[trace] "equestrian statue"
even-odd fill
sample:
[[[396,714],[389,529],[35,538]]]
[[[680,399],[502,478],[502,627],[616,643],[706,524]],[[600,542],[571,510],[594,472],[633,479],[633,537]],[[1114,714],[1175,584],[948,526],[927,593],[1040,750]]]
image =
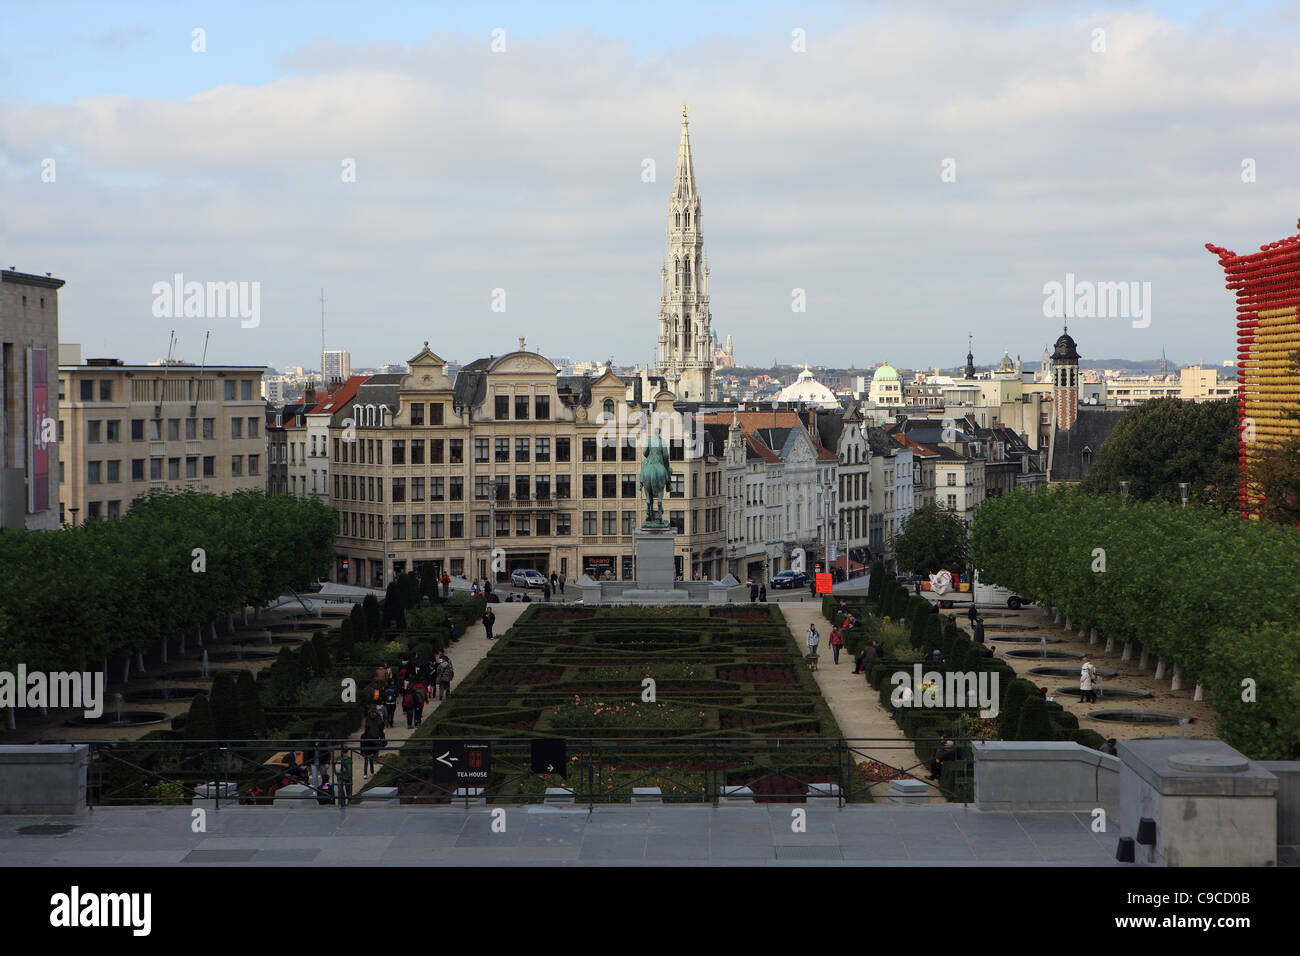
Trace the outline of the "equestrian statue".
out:
[[[670,524],[663,518],[663,496],[673,473],[670,465],[668,449],[656,428],[648,434],[643,453],[644,460],[639,473],[638,486],[644,490],[646,498],[646,516],[642,528],[666,528]]]

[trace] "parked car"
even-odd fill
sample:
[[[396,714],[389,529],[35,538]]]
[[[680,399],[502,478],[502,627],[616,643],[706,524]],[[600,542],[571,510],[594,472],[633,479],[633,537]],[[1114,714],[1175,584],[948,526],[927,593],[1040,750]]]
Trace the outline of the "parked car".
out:
[[[771,580],[770,587],[774,589],[791,589],[808,585],[808,577],[804,572],[788,570],[777,573]]]
[[[544,588],[547,583],[547,578],[535,569],[520,569],[512,572],[511,581],[513,586],[528,588]]]

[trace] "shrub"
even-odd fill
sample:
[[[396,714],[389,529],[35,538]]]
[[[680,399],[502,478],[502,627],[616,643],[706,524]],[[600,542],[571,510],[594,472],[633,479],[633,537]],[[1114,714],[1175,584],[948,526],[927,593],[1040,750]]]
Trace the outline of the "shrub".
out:
[[[218,738],[214,725],[212,712],[208,696],[204,693],[199,693],[192,699],[184,727],[184,736],[186,740],[213,740]]]
[[[236,681],[236,695],[247,738],[259,737],[266,729],[265,717],[253,674],[247,670],[241,670]]]
[[[1021,709],[1027,697],[1033,693],[1035,689],[1028,681],[1018,678],[1010,682],[1000,709],[998,733],[1001,739],[1009,741],[1021,739],[1017,736]]]
[[[883,585],[885,581],[886,572],[882,561],[878,559],[870,566],[867,596],[868,601],[879,604]]]
[[[1090,729],[1077,729],[1071,734],[1070,739],[1077,743],[1089,748],[1100,751],[1105,747],[1106,739],[1099,733]]]
[[[240,740],[245,738],[242,719],[236,691],[234,672],[227,670],[221,670],[216,672],[211,690],[210,711],[216,739],[227,740]]]
[[[1049,741],[1057,739],[1048,715],[1047,701],[1037,695],[1037,693],[1027,697],[1021,706],[1016,739],[1024,741]]]
[[[321,673],[314,646],[312,642],[308,642],[301,645],[298,654],[298,659],[304,679],[313,679],[319,677]]]
[[[352,625],[350,619],[344,619],[340,626],[338,649],[341,660],[346,661],[351,660],[354,650],[354,639]]]
[[[366,641],[370,640],[369,634],[366,623],[363,610],[360,604],[354,604],[349,614],[351,625],[352,636],[354,641]]]
[[[367,639],[371,641],[376,641],[380,639],[382,634],[382,610],[378,600],[373,594],[368,594],[362,602],[362,611]]]

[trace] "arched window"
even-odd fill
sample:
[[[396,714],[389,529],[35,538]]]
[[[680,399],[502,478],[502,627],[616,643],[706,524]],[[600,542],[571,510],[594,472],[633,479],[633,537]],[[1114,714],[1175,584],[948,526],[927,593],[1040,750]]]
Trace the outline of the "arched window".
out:
[[[680,229],[681,225],[681,215],[680,211],[675,213],[675,227]]]
[[[688,209],[685,214],[685,225],[689,230],[691,223],[691,214]]]
[[[684,271],[684,278],[685,282],[684,287],[688,293],[691,289],[691,264],[689,259],[683,261]]]
[[[613,418],[615,413],[615,407],[612,399],[607,399],[603,401],[602,411],[607,420]]]

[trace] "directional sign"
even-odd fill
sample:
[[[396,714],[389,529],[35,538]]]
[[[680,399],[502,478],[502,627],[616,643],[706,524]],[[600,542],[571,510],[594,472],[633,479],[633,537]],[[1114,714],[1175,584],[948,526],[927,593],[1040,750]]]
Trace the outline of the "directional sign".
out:
[[[440,739],[432,741],[434,782],[447,789],[463,787],[487,787],[490,773],[490,743],[459,740]]]
[[[534,774],[553,774],[557,773],[567,778],[567,747],[565,739],[553,738],[536,738],[531,741],[531,769]]]
[[[818,572],[816,575],[816,592],[819,594],[829,594],[833,592],[832,574],[825,572]]]

